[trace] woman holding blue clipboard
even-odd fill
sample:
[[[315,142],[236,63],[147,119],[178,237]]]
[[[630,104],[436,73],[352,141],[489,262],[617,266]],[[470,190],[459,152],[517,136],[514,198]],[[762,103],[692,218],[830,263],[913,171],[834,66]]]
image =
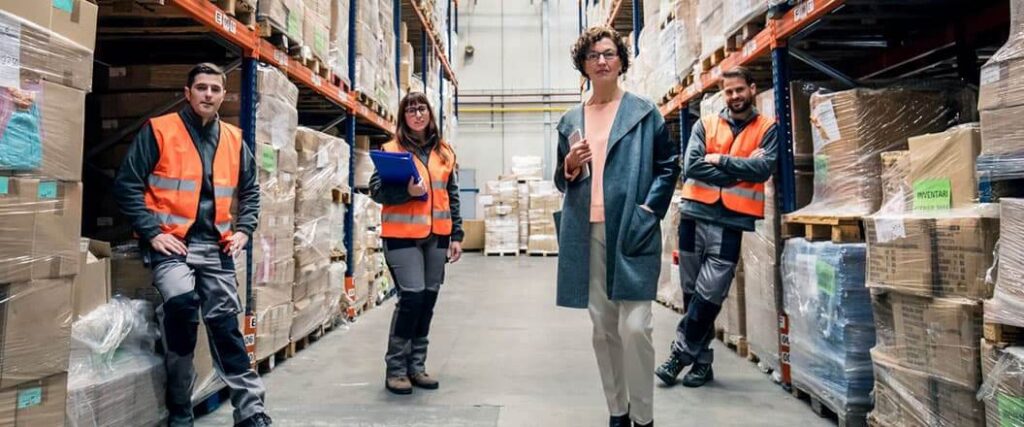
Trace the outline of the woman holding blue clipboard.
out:
[[[460,215],[454,151],[443,139],[426,96],[419,92],[411,92],[400,102],[396,138],[383,146],[383,153],[373,153],[372,157],[377,168],[370,182],[370,190],[373,200],[383,205],[382,228],[386,261],[399,291],[398,302],[391,325],[386,356],[386,389],[396,394],[411,394],[414,386],[431,390],[439,388],[439,382],[426,373],[425,364],[429,340],[428,333],[439,291],[444,280],[446,263],[458,261],[461,256],[462,222]]]

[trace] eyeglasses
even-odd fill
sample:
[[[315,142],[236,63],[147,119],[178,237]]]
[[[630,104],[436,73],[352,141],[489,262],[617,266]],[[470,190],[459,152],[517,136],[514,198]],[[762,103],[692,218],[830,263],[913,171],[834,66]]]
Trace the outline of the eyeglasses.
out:
[[[618,58],[618,53],[614,51],[606,51],[601,53],[595,52],[591,52],[586,55],[585,59],[589,62],[596,62],[602,57],[608,62]]]
[[[428,113],[429,109],[427,106],[420,105],[415,107],[407,107],[405,113],[406,115],[411,116],[426,114]]]

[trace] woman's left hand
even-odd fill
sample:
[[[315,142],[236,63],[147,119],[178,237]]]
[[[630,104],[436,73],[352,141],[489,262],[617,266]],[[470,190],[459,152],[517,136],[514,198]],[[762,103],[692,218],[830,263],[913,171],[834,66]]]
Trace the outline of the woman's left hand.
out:
[[[452,241],[449,248],[448,253],[449,263],[455,263],[459,261],[461,257],[462,253],[462,249],[461,242]]]

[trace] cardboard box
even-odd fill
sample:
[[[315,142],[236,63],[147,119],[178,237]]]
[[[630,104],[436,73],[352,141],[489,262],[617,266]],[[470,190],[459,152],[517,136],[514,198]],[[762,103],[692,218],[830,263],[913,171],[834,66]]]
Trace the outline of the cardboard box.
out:
[[[163,361],[163,357],[152,354],[134,354],[127,357],[116,358],[111,369],[107,375],[84,378],[80,376],[72,376],[68,386],[68,425],[81,426],[154,426],[166,424],[167,411],[165,406],[166,386],[166,371]]]
[[[293,315],[290,334],[292,341],[307,337],[315,328],[323,324],[327,319],[327,294],[323,292],[315,294],[312,294],[305,298],[293,304]]]
[[[153,275],[151,270],[143,264],[142,260],[137,252],[129,251],[120,248],[114,250],[111,262],[112,294],[124,296],[131,299],[141,299],[149,301],[156,306],[162,304],[162,298],[157,289],[153,284]],[[135,244],[127,244],[133,246]]]
[[[75,319],[88,313],[109,301],[111,289],[111,249],[109,243],[83,238],[80,242],[81,246],[80,273],[75,277],[73,285],[73,311]]]
[[[277,351],[287,346],[290,341],[290,335],[293,316],[293,306],[290,301],[283,304],[272,306],[258,312],[257,313],[256,360],[262,360],[272,355]]]
[[[57,426],[64,426],[67,401],[67,383],[68,377],[66,373],[60,373],[46,378],[24,383],[16,387],[0,390],[0,425],[15,427]]]
[[[914,210],[928,209],[933,206],[952,208],[970,206],[978,200],[978,185],[976,177],[975,163],[980,151],[981,138],[980,127],[976,125],[967,125],[953,128],[941,133],[921,135],[908,139],[910,161],[909,184],[914,190]],[[925,197],[926,194],[937,194],[925,191],[931,189],[949,195],[944,197]]]
[[[47,25],[38,25],[23,18],[9,13],[4,7],[0,7],[0,27],[4,28],[5,39],[2,43],[11,48],[10,54],[18,54],[20,63],[13,63],[21,69],[7,68],[0,78],[0,86],[9,87],[18,87],[30,91],[39,79],[87,91],[91,89],[93,60],[92,51],[84,46],[52,32]]]
[[[865,219],[865,229],[869,246],[868,263],[868,286],[922,296],[955,297],[978,299],[991,298],[992,290],[986,282],[987,271],[993,264],[993,251],[999,236],[999,219],[994,205],[979,205],[978,209],[955,211],[944,214],[878,214]]]
[[[977,389],[981,381],[979,343],[982,337],[982,308],[980,303],[963,299],[919,297],[892,292],[875,294],[872,299],[877,333],[877,345],[872,352],[873,356],[882,355],[890,358],[903,367],[938,377],[964,388]]]
[[[40,379],[66,371],[68,364],[70,331],[72,322],[72,278],[67,278],[39,280],[3,285],[0,290],[6,296],[0,306],[0,316],[2,320],[2,344],[0,358],[4,362],[0,368],[0,388],[8,388],[26,382]]]
[[[43,117],[42,122],[43,146],[41,169],[37,170],[38,176],[66,181],[82,181],[82,172],[85,119],[85,92],[49,82],[43,82],[40,103]]]
[[[85,0],[69,0],[56,2],[9,0],[0,0],[0,9],[24,19],[42,28],[61,36],[69,41],[73,42],[92,52],[95,47],[98,9],[96,5]]]
[[[1024,86],[1020,83],[1024,77],[1024,59],[1018,54],[1006,55],[1022,48],[1020,41],[1016,36],[1011,36],[1011,40],[995,56],[1007,59],[1003,61],[993,61],[985,65],[981,71],[981,79],[979,87],[979,94],[978,111],[988,111],[1024,105]]]
[[[81,184],[56,181],[41,181],[37,179],[0,177],[0,229],[2,233],[0,249],[0,283],[76,275],[79,269],[79,241],[81,222]]]
[[[981,111],[982,146],[981,151],[982,155],[999,156],[1010,156],[1010,162],[1024,155],[1024,121],[1020,120],[1021,115],[1024,114],[1024,105]]]
[[[880,212],[891,213],[904,213],[912,210],[912,188],[909,181],[910,169],[910,155],[909,150],[899,150],[880,153],[882,168],[881,176],[883,197]]]
[[[328,54],[330,37],[327,20],[330,15],[329,11],[325,14],[313,10],[307,7],[305,10],[303,27],[304,35],[303,37],[304,45],[310,47],[314,57],[318,59],[323,63],[326,59]]]
[[[745,291],[745,274],[741,267],[738,266],[728,294],[722,306],[722,311],[717,320],[717,326],[724,331],[726,340],[732,342],[741,337],[745,338],[747,333]]]
[[[1021,411],[1024,400],[1024,377],[1024,347],[1016,346],[1007,347],[1006,344],[995,344],[982,340],[982,352],[983,372],[985,379],[986,387],[982,389],[980,395],[985,405],[987,422],[987,426],[994,427],[1024,425],[1024,415]]]
[[[463,250],[481,250],[484,248],[485,224],[483,220],[463,220],[463,228],[465,235],[462,244]]]
[[[782,293],[777,284],[776,248],[774,242],[757,233],[744,232],[741,246],[744,269],[744,298],[746,321],[746,337],[751,350],[769,367],[775,368],[779,367],[779,343],[778,320],[781,309],[779,302]]]
[[[267,19],[277,28],[282,31],[286,32],[291,39],[296,42],[301,43],[303,37],[304,5],[301,0],[264,0],[259,2],[257,11],[258,17]]]
[[[869,416],[880,425],[914,427],[949,426],[980,427],[985,426],[985,413],[983,405],[976,399],[977,387],[965,387],[954,382],[949,382],[945,378],[903,366],[896,360],[883,353],[872,350],[872,357],[876,379],[874,391],[875,397],[875,407]]]

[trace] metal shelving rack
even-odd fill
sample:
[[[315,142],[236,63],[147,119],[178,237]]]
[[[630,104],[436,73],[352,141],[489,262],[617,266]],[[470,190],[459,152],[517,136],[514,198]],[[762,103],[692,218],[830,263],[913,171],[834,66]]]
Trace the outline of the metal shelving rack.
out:
[[[770,79],[775,95],[775,107],[779,142],[777,183],[778,209],[784,214],[796,210],[796,167],[794,163],[790,103],[790,83],[800,78],[825,79],[836,83],[837,90],[914,77],[957,79],[966,86],[979,84],[980,65],[1005,41],[1009,20],[1008,2],[1001,0],[987,0],[973,3],[959,0],[934,0],[897,5],[879,0],[792,0],[769,12],[770,19],[764,29],[711,69],[693,77],[693,83],[688,86],[676,85],[671,98],[658,108],[670,123],[677,123],[681,147],[684,153],[694,118],[690,112],[692,104],[699,101],[705,93],[718,90],[722,71],[738,66],[748,66],[759,78]],[[638,40],[644,23],[636,0],[614,0],[604,25],[615,27],[622,34],[633,32]],[[781,374],[784,386],[791,384],[788,339],[788,315],[779,312]],[[588,0],[579,3],[581,31],[587,26],[585,10]]]

